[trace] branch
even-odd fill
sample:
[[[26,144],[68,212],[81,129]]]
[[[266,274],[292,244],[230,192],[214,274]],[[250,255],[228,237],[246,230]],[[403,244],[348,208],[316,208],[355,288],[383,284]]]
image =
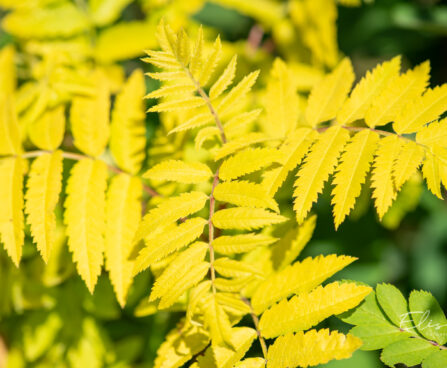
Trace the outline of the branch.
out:
[[[267,361],[267,346],[264,338],[263,338],[259,329],[259,320],[255,312],[254,311],[250,302],[247,298],[241,296],[241,300],[249,306],[251,312],[250,313],[257,333],[258,339],[259,339],[263,354],[265,360]]]
[[[69,152],[61,151],[63,158],[71,160],[78,161],[85,159],[91,159],[91,157],[85,155]],[[44,154],[51,153],[53,151],[39,150],[34,151],[30,151],[18,156],[26,159],[38,157]],[[153,197],[160,196],[160,194],[152,188],[144,184],[143,185],[143,190],[148,194]],[[126,173],[126,172],[116,167],[105,162],[106,161],[100,160],[106,165],[109,170],[117,174]]]
[[[210,112],[214,118],[217,128],[219,129],[222,141],[225,144],[227,141],[223,126],[217,113],[217,112],[212,104],[210,99],[209,97],[200,84],[194,77],[191,73],[189,69],[185,66],[184,69],[190,79],[191,79],[195,86],[199,94],[203,99],[205,101]]]

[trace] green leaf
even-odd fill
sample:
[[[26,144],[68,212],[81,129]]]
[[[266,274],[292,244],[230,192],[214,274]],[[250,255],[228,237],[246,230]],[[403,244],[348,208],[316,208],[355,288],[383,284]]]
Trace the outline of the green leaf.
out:
[[[428,356],[422,363],[422,368],[443,368],[447,367],[447,350],[440,350],[438,351],[433,353]]]
[[[339,316],[340,319],[344,322],[355,325],[363,325],[371,323],[374,324],[390,323],[385,316],[379,306],[377,302],[376,295],[374,292],[371,292],[358,307]]]
[[[410,338],[396,342],[386,347],[381,354],[381,359],[383,362],[391,367],[398,363],[404,364],[408,366],[413,366],[419,364],[428,356],[439,349],[426,340],[415,338]]]
[[[387,346],[398,341],[399,341],[407,338],[412,335],[408,332],[402,331],[397,327],[389,323],[371,323],[371,324],[356,326],[349,332],[358,337],[363,341],[362,350],[375,350],[382,349]]]
[[[376,291],[377,299],[381,307],[385,312],[387,316],[395,325],[403,328],[408,326],[403,326],[408,319],[408,305],[406,299],[398,289],[392,285],[388,284],[377,284]]]
[[[447,342],[447,320],[437,300],[433,297],[431,293],[424,291],[418,291],[414,290],[410,295],[409,299],[411,316],[417,329],[421,335],[430,340],[432,340],[442,345]]]

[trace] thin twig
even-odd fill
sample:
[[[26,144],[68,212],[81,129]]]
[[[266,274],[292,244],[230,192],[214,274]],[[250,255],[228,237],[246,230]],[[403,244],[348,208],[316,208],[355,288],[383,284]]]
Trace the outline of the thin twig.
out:
[[[385,136],[395,136],[399,138],[400,139],[410,142],[412,142],[426,150],[430,150],[431,151],[429,147],[423,144],[411,139],[396,133],[384,131],[382,130],[366,127],[341,126],[340,127],[342,128],[352,132],[359,132],[367,130],[377,133],[378,135]],[[332,125],[325,127],[317,128],[316,131],[320,133],[325,131],[331,127],[336,125]],[[437,155],[432,152],[432,153],[435,157]]]
[[[64,158],[70,160],[79,161],[85,159],[91,159],[91,157],[80,154],[65,151],[61,151]],[[52,153],[52,151],[40,150],[30,151],[25,153],[19,156],[26,159],[38,157],[44,154]],[[143,190],[148,194],[153,197],[160,196],[160,194],[152,188],[144,184],[143,185]],[[124,171],[114,166],[109,164],[102,160],[109,170],[117,174],[125,173]]]
[[[243,297],[241,297],[242,301],[248,305],[250,309],[250,314],[252,318],[257,334],[261,347],[263,354],[265,360],[267,360],[267,346],[264,338],[262,337],[261,332],[259,328],[259,320],[256,314],[253,309],[253,308],[250,302],[247,298]]]
[[[217,127],[219,129],[222,141],[225,144],[227,141],[222,122],[221,122],[216,110],[215,109],[211,102],[210,98],[209,97],[200,84],[194,77],[191,73],[189,69],[187,67],[183,67],[188,76],[194,84],[198,93],[206,103],[208,108],[214,119]]]

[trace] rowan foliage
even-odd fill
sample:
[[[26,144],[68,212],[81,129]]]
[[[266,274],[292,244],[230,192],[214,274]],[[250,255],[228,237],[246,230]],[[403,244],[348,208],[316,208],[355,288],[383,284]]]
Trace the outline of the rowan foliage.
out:
[[[425,354],[412,358],[399,356],[397,342],[412,350],[410,335],[396,329],[398,305],[366,285],[352,281],[334,281],[332,277],[357,259],[336,254],[299,257],[315,230],[316,217],[311,210],[327,182],[331,182],[334,225],[336,229],[352,211],[364,187],[370,185],[379,220],[384,217],[403,188],[422,175],[433,195],[442,198],[441,187],[447,188],[447,119],[442,117],[447,109],[447,85],[429,87],[430,67],[428,61],[402,72],[400,55],[373,67],[357,83],[350,58],[340,58],[336,41],[336,1],[290,0],[286,21],[300,33],[311,64],[273,60],[268,77],[257,70],[240,72],[239,57],[219,36],[209,42],[210,29],[178,27],[185,19],[184,2],[174,1],[165,6],[179,17],[177,23],[168,19],[116,22],[130,1],[90,1],[86,10],[66,1],[34,3],[28,0],[20,7],[7,0],[0,0],[0,5],[11,8],[2,26],[17,37],[27,39],[25,52],[8,45],[0,50],[0,112],[0,240],[13,265],[20,268],[28,261],[26,251],[31,242],[43,258],[48,285],[66,282],[65,272],[78,274],[94,297],[105,269],[120,307],[125,308],[137,288],[138,278],[151,274],[150,295],[133,310],[136,317],[178,310],[183,316],[159,347],[154,368],[309,367],[348,357],[360,347],[375,349],[386,347],[374,341],[379,330],[392,345],[386,348],[381,356],[385,364],[426,362],[428,368],[435,353],[445,360],[441,345],[447,341],[437,331],[411,332]],[[84,315],[76,327],[82,332],[62,351],[68,367],[120,365],[119,357],[110,353],[94,318]],[[278,19],[284,18],[286,10],[279,2],[263,0],[255,5],[246,1],[214,0],[253,17],[275,33]],[[49,310],[44,325],[46,339],[42,351],[26,352],[23,361],[38,361],[62,330],[63,318],[70,314],[56,306],[62,296],[41,303]],[[344,320],[357,325],[348,335],[318,326],[329,317],[351,312]],[[126,76],[119,61],[140,55],[145,47],[146,78],[139,67]],[[35,57],[29,80],[16,79],[20,71],[14,57],[22,52],[25,57]],[[152,138],[147,130],[146,114],[156,114],[161,123]],[[293,193],[284,202],[277,194],[289,178],[294,177]],[[381,307],[377,322],[365,327],[369,305],[379,310],[376,295]],[[413,298],[414,309],[427,307],[431,297],[421,292]],[[256,340],[258,356],[246,355]],[[278,48],[288,47],[288,41],[278,37]],[[434,305],[440,323],[446,319]],[[360,1],[339,1],[346,5],[356,5]],[[147,92],[147,83],[156,83],[156,87]],[[149,9],[153,2],[142,1]]]

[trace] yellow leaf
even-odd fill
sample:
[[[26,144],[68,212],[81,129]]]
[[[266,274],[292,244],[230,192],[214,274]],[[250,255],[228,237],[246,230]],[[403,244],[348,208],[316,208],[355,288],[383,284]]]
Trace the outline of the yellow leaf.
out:
[[[156,165],[147,171],[142,177],[153,180],[172,181],[189,184],[199,183],[208,181],[213,175],[209,167],[203,163],[197,162],[189,163],[178,160],[168,160]]]
[[[226,255],[230,255],[238,253],[246,253],[260,246],[266,246],[271,244],[277,241],[277,239],[267,235],[260,234],[248,233],[249,234],[244,234],[229,236],[221,236],[213,240],[213,247],[215,251],[221,254]]]
[[[228,315],[225,312],[222,306],[218,302],[215,294],[211,294],[208,299],[204,307],[204,313],[205,325],[208,329],[210,333],[211,338],[212,346],[224,346],[228,345],[233,348],[232,341],[232,330]]]
[[[345,335],[335,331],[330,332],[328,329],[317,330],[311,330],[305,333],[301,331],[296,334],[289,334],[278,337],[275,341],[269,348],[267,360],[267,368],[288,368],[316,366],[320,364],[324,364],[332,360],[337,359],[337,360],[350,358],[353,352],[359,348],[362,344],[361,340],[350,334]]]
[[[394,135],[381,139],[378,150],[377,148],[371,179],[372,181],[371,186],[373,189],[373,197],[375,200],[375,206],[380,219],[382,218],[389,208],[396,197],[396,191],[394,185],[392,172],[402,144],[400,139]]]
[[[286,179],[289,172],[299,165],[309,149],[317,134],[314,130],[306,128],[300,128],[291,134],[286,140],[279,150],[283,154],[282,165],[264,173],[264,178],[262,184],[267,190],[269,195],[273,196],[281,186]]]
[[[92,76],[96,89],[95,93],[92,97],[75,96],[73,99],[70,113],[71,129],[73,136],[75,146],[83,152],[91,156],[96,157],[102,154],[107,144],[109,137],[109,123],[110,95],[109,86],[105,75],[97,69]]]
[[[432,193],[439,198],[443,199],[441,192],[441,174],[439,166],[439,162],[435,156],[431,152],[427,152],[422,168],[423,175],[427,182],[427,186]]]
[[[153,79],[165,82],[176,81],[180,79],[184,79],[186,74],[182,71],[170,71],[168,72],[154,72],[156,73],[149,72],[144,74],[146,75]]]
[[[188,65],[191,55],[191,46],[189,38],[187,34],[184,29],[182,29],[178,31],[177,36],[176,46],[174,49],[174,53],[181,65],[184,66]]]
[[[265,127],[268,134],[275,137],[284,137],[295,129],[300,115],[299,102],[299,98],[296,92],[296,89],[292,74],[283,60],[276,58],[273,64],[269,81],[268,81],[265,99],[266,117]]]
[[[228,182],[223,182],[217,185],[213,194],[218,201],[227,202],[239,206],[262,208],[269,208],[279,213],[279,209],[278,205],[273,198],[268,195],[266,190],[262,185],[246,181],[230,181]]]
[[[215,40],[211,54],[206,58],[206,62],[203,64],[198,81],[200,86],[206,86],[208,83],[221,57],[222,49],[221,41],[219,35]],[[197,75],[199,74],[197,71]]]
[[[186,246],[199,237],[203,232],[204,227],[207,222],[205,219],[196,217],[186,221],[175,228],[161,233],[148,241],[148,245],[140,251],[134,265],[134,274],[138,273],[149,267],[154,263],[164,258],[174,252]]]
[[[273,262],[274,268],[279,271],[289,265],[298,257],[313,235],[316,225],[316,216],[314,215],[309,217],[297,228],[293,229],[281,237],[277,244],[272,249],[272,253],[271,257]]]
[[[236,208],[231,208],[219,210],[213,215],[212,220],[215,227],[222,229],[239,229],[248,230],[261,228],[266,226],[280,223],[286,221],[286,217],[268,211],[263,209],[242,207],[234,207]]]
[[[328,129],[320,135],[319,139],[313,146],[305,161],[297,175],[298,177],[294,184],[295,189],[293,194],[295,198],[294,205],[298,223],[302,223],[306,217],[311,208],[313,203],[317,200],[318,194],[322,191],[324,183],[329,177],[334,170],[337,164],[339,156],[343,150],[349,138],[349,132],[339,126],[335,126]]]
[[[13,262],[18,267],[22,254],[22,249],[24,242],[24,216],[22,211],[23,207],[23,170],[21,158],[5,158],[0,160],[0,203],[3,203],[0,207],[0,239]]]
[[[216,289],[226,292],[239,292],[247,286],[254,278],[254,276],[250,276],[245,278],[229,279],[220,278],[220,277],[216,278],[214,285],[215,285]]]
[[[220,179],[225,181],[234,179],[253,172],[270,165],[275,162],[281,162],[283,157],[280,151],[272,148],[249,148],[237,153],[224,161],[220,167],[219,174]]]
[[[196,128],[200,127],[214,123],[214,119],[210,112],[208,110],[207,112],[199,114],[194,115],[193,117],[189,119],[185,122],[179,125],[170,131],[169,134],[176,133],[178,132]]]
[[[299,294],[308,292],[339,271],[344,268],[356,259],[348,256],[335,256],[337,255],[319,256],[314,258],[309,257],[302,261],[294,264],[270,276],[259,285],[252,297],[252,304],[256,313],[260,314],[266,309],[274,303],[295,293]]]
[[[187,216],[200,210],[204,207],[208,198],[203,192],[191,192],[187,193],[184,193],[178,196],[169,198],[150,211],[145,215],[141,224],[138,229],[137,233],[134,240],[136,242],[146,237],[153,231],[162,225],[165,225]]]
[[[214,345],[207,349],[204,355],[198,357],[197,361],[200,368],[233,368],[234,364],[238,362],[245,354],[249,349],[256,337],[256,331],[247,327],[236,327],[231,330],[231,334],[229,338],[231,339],[231,346],[236,347],[234,348],[228,347],[230,346]]]
[[[208,244],[201,242],[197,242],[186,250],[178,254],[156,281],[152,288],[150,302],[159,298],[161,299],[158,306],[159,309],[164,309],[169,307],[185,292],[192,287],[200,282],[205,276],[209,269],[209,263],[203,261],[208,249]]]
[[[397,117],[393,126],[394,130],[399,134],[408,134],[420,131],[424,125],[436,119],[447,110],[447,84],[443,84],[442,86],[438,86],[433,89],[429,89],[421,96],[419,96],[412,101],[409,101],[405,107]]]
[[[107,193],[106,214],[105,250],[106,268],[109,272],[110,278],[112,284],[119,303],[121,307],[125,306],[128,291],[133,279],[133,261],[128,259],[133,249],[133,242],[134,236],[141,218],[141,207],[142,185],[140,179],[124,174],[119,174],[112,179]]]
[[[128,79],[121,92],[117,95],[112,115],[110,142],[110,150],[113,157],[119,167],[124,170],[132,174],[138,173],[145,158],[146,138],[146,131],[144,105],[142,101],[145,91],[144,77],[142,71],[137,69],[131,75]]]
[[[221,141],[221,138],[220,131],[217,127],[213,126],[212,126],[201,129],[198,133],[195,138],[195,148],[196,150],[200,150],[204,144],[205,142],[210,141],[216,140],[216,139]]]
[[[14,108],[12,97],[8,95],[1,93],[0,98],[0,155],[14,155],[20,153],[21,149],[21,144],[20,129],[17,118],[17,114]]]
[[[100,32],[96,40],[95,57],[99,62],[105,64],[117,61],[135,58],[142,55],[144,49],[156,47],[156,40],[154,36],[154,24],[143,21],[132,21],[130,22],[121,22],[105,29]]]
[[[144,98],[147,99],[159,98],[174,97],[178,95],[186,94],[195,91],[196,87],[190,82],[187,81],[183,82],[182,83],[174,84],[162,87],[147,94]]]
[[[105,221],[105,197],[107,174],[107,166],[101,161],[85,159],[76,163],[72,169],[66,190],[67,196],[65,203],[65,212],[64,221],[67,227],[68,243],[69,248],[73,255],[73,259],[76,264],[78,272],[81,277],[85,282],[90,292],[93,293],[94,288],[101,270],[103,262],[104,241]]]
[[[267,338],[270,338],[289,333],[309,329],[332,315],[336,315],[346,311],[355,307],[370,293],[372,289],[366,286],[359,286],[353,283],[346,283],[340,284],[335,282],[322,287],[321,285],[309,293],[303,293],[296,296],[289,300],[284,299],[267,310],[261,317],[259,327],[263,336]]]
[[[375,98],[372,104],[366,113],[365,117],[365,121],[368,126],[372,128],[376,126],[384,125],[398,117],[405,105],[423,93],[428,83],[429,78],[430,66],[428,62],[424,62],[413,69],[391,80],[387,87]]]
[[[214,99],[220,96],[232,82],[235,76],[236,70],[237,58],[236,54],[231,60],[217,81],[210,87],[209,98]]]
[[[416,142],[429,147],[436,145],[447,147],[447,118],[434,122],[426,126],[416,134]]]
[[[374,153],[377,147],[379,140],[378,134],[369,130],[365,130],[356,134],[346,146],[345,151],[342,155],[333,182],[334,187],[332,191],[332,203],[334,207],[333,211],[335,227],[337,229],[339,225],[343,222],[345,218],[350,212],[354,206],[356,198],[360,195],[361,187],[365,182],[367,174],[370,168]]]
[[[404,141],[402,143],[400,151],[395,161],[393,169],[393,174],[395,186],[396,190],[399,191],[404,183],[411,178],[414,173],[416,172],[422,161],[424,157],[424,150],[421,146],[416,143],[412,141]]]
[[[54,211],[59,200],[59,196],[61,189],[63,162],[62,154],[59,150],[51,154],[45,154],[35,159],[32,164],[27,185],[25,211],[28,216],[27,220],[30,226],[32,236],[43,259],[47,263],[54,245],[56,233],[56,217]]]
[[[150,112],[168,112],[173,111],[186,110],[202,106],[206,104],[205,100],[201,97],[193,96],[192,95],[187,97],[183,97],[165,102],[160,103],[154,106],[147,111]]]
[[[7,94],[13,94],[16,88],[17,80],[15,62],[15,58],[16,52],[14,46],[10,44],[3,47],[0,51],[0,69],[2,72],[0,78],[0,91],[3,91]]]
[[[310,95],[305,113],[306,121],[313,127],[317,126],[320,123],[334,118],[347,96],[354,80],[355,76],[352,67],[351,61],[347,58],[344,58],[333,72],[324,77],[312,90]]]
[[[243,278],[252,275],[256,275],[260,276],[261,274],[259,270],[251,265],[243,262],[235,260],[226,257],[222,257],[214,261],[214,266],[216,270],[221,276],[226,277]]]
[[[196,39],[196,43],[192,54],[191,59],[189,66],[189,69],[193,78],[197,80],[198,78],[203,65],[203,58],[204,44],[203,29],[200,25]]]
[[[270,140],[272,139],[263,133],[253,132],[252,133],[248,133],[241,136],[224,144],[221,148],[218,149],[214,155],[214,159],[217,161],[233,153],[249,146],[255,144]]]
[[[186,319],[187,323],[191,322],[192,318],[197,307],[205,300],[206,296],[210,290],[211,286],[211,280],[206,280],[201,282],[190,291],[189,295],[187,308],[186,315]]]
[[[168,333],[165,340],[157,350],[157,356],[154,363],[154,368],[166,368],[181,367],[195,355],[199,353],[205,349],[209,342],[209,336],[207,331],[203,327],[190,325],[186,328],[182,326],[177,326]]]
[[[3,20],[2,27],[9,33],[22,39],[43,38],[68,37],[78,34],[88,29],[89,25],[89,21],[85,13],[72,3],[67,2],[63,2],[50,7],[40,6],[20,9],[7,14]]]
[[[223,306],[224,310],[225,310],[232,315],[236,315],[242,317],[242,316],[251,312],[251,310],[247,303],[242,300],[239,293],[230,293],[216,292],[216,299],[219,303],[219,304]]]
[[[89,9],[90,15],[94,23],[99,26],[104,26],[109,24],[113,22],[119,18],[123,9],[133,0],[89,0]]]
[[[65,105],[60,105],[52,109],[46,110],[38,119],[33,122],[29,128],[29,137],[32,143],[40,149],[53,151],[59,147],[62,142],[65,130],[66,119],[65,116]]]
[[[217,106],[217,112],[222,115],[229,111],[234,105],[245,97],[255,83],[259,74],[259,71],[254,71],[243,78],[237,85],[233,87]]]
[[[397,56],[389,61],[383,63],[375,67],[372,71],[368,71],[359,83],[355,87],[351,93],[350,97],[343,104],[337,115],[337,123],[341,125],[345,125],[360,119],[364,118],[366,112],[375,99],[390,82],[393,78],[397,77],[399,73],[401,61],[401,57]]]
[[[236,138],[245,132],[247,127],[251,125],[259,116],[262,110],[260,109],[257,109],[246,112],[243,112],[236,115],[230,119],[225,123],[224,122],[224,127],[226,135],[230,138]]]

